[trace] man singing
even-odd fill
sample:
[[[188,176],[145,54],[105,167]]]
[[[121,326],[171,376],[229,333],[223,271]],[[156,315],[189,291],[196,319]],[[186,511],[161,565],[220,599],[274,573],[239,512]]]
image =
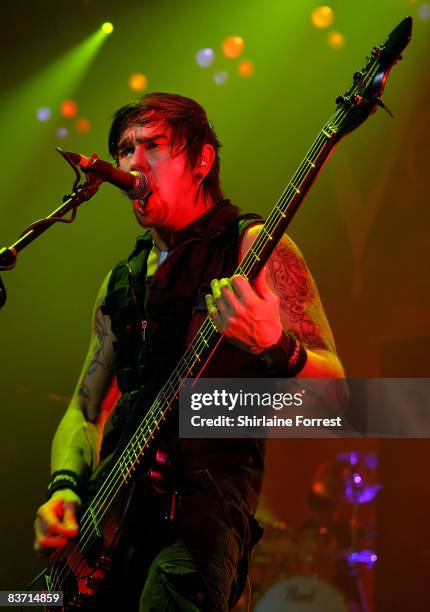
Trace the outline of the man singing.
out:
[[[61,548],[79,533],[79,515],[85,483],[100,460],[100,444],[109,413],[101,404],[115,374],[121,396],[112,418],[112,428],[103,441],[102,456],[109,454],[126,436],[134,399],[139,389],[160,389],[181,357],[208,312],[224,338],[203,373],[209,377],[265,377],[274,373],[282,377],[343,377],[343,370],[335,351],[333,338],[314,282],[298,248],[284,235],[263,271],[252,285],[242,276],[232,274],[261,229],[262,221],[257,215],[245,215],[223,197],[219,179],[219,142],[201,105],[177,94],[151,93],[115,112],[109,138],[110,152],[121,170],[145,172],[151,188],[146,199],[133,201],[134,218],[145,231],[128,258],[116,265],[103,282],[95,305],[90,346],[73,398],[56,432],[52,447],[52,475],[47,501],[37,510],[35,549],[39,554]],[[244,587],[250,550],[262,533],[254,518],[261,486],[264,461],[263,440],[179,440],[174,419],[157,442],[168,453],[170,466],[165,485],[156,492],[146,477],[137,478],[132,507],[126,517],[121,562],[116,562],[104,591],[91,609],[114,608],[146,611],[227,611],[233,607]],[[164,518],[174,496],[175,512]]]

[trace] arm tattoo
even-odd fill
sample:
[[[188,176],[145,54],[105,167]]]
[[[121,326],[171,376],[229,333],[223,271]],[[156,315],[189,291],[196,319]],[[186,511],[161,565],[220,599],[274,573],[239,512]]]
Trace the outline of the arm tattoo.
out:
[[[84,399],[89,400],[90,396],[90,394],[88,386],[84,384],[82,384],[78,389],[78,395]]]
[[[104,316],[102,308],[105,299],[110,277],[110,272],[104,280],[97,296],[93,312],[92,323],[92,329],[90,345],[75,393],[79,404],[87,421],[96,423],[98,419],[98,413],[101,405],[103,390],[101,386],[107,384],[106,380],[108,377],[106,372],[111,373],[112,361],[111,351],[113,347],[109,344],[112,342],[110,327],[107,317]],[[93,379],[88,378],[95,374]]]
[[[97,311],[94,323],[94,340],[95,346],[81,384],[78,389],[78,395],[82,398],[88,401],[90,400],[90,390],[88,385],[84,381],[86,377],[93,374],[100,367],[105,369],[109,369],[109,364],[105,354],[105,343],[109,334],[104,317],[103,316],[100,311]]]
[[[94,373],[96,369],[100,366],[105,369],[109,367],[105,354],[105,341],[108,336],[108,332],[103,315],[99,311],[96,315],[95,324],[95,334],[98,340],[98,346],[93,355],[90,363],[86,372],[86,375],[90,375]]]
[[[322,308],[317,291],[306,265],[299,253],[295,250],[293,244],[284,237],[269,260],[269,267],[274,284],[277,289],[280,300],[280,307],[287,315],[291,325],[291,331],[296,332],[306,346],[312,348],[332,349],[328,334],[324,333],[325,317],[321,312]]]

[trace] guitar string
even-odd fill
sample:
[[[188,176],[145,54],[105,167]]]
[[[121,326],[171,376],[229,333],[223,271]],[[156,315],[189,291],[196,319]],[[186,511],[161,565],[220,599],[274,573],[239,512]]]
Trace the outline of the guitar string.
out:
[[[87,531],[90,531],[91,525],[90,508],[93,508],[97,514],[105,502],[101,499],[97,509],[97,497],[101,497],[104,492],[103,489],[107,487],[111,484],[110,490],[105,493],[109,495],[119,482],[113,482],[112,475],[115,477],[118,473],[121,481],[126,482],[129,477],[136,468],[134,466],[124,474],[124,469],[121,463],[127,459],[130,461],[133,457],[136,462],[141,458],[142,453],[147,447],[150,440],[146,440],[146,435],[150,430],[154,431],[154,424],[158,430],[162,420],[165,420],[165,415],[170,411],[170,407],[157,418],[156,414],[159,408],[158,396],[148,412],[140,426],[131,439],[124,460],[124,452],[117,461],[116,465],[112,468],[109,476],[101,489],[86,512],[89,520],[83,522],[80,541],[84,539]],[[269,229],[267,233],[270,236],[273,231],[280,222],[284,219],[285,213],[283,210],[279,216],[279,207],[283,205],[285,200],[289,200],[285,210],[287,211],[295,194],[297,193],[297,189],[310,173],[313,166],[306,165],[311,161],[314,163],[322,152],[324,147],[330,142],[330,138],[323,133],[330,125],[336,115],[340,111],[337,111],[329,122],[326,124],[311,148],[306,155],[304,160],[279,199],[274,210],[278,210],[278,213],[270,215],[263,227],[266,228],[269,224]],[[188,357],[187,352],[193,354],[194,360],[192,364],[185,363],[187,372],[192,371],[197,361],[200,361],[199,357],[200,351],[206,347],[208,343],[206,336],[208,331],[216,333],[211,320],[208,316],[198,333],[198,343],[203,336],[202,346],[197,346],[195,351],[193,348],[193,343],[183,357],[181,361],[186,363]],[[175,391],[175,399],[178,392],[177,385],[173,386],[171,381],[173,377],[178,376],[175,371],[169,378],[163,386],[162,393],[167,385]],[[255,264],[255,254],[252,250],[257,250],[257,238],[251,250],[249,269]],[[246,259],[239,265],[238,270],[245,273],[245,277],[249,272]],[[112,497],[102,514],[103,515],[97,519],[101,521],[103,517],[113,500]],[[82,554],[86,548],[87,542],[84,542],[79,551]],[[205,330],[205,324],[209,322],[209,330]],[[143,445],[138,439],[143,436]],[[135,448],[136,438],[139,451]],[[314,149],[318,149],[315,156]],[[270,226],[275,221],[274,227]],[[263,243],[268,243],[266,238]],[[108,482],[110,477],[111,483]],[[181,374],[180,378],[184,378]],[[60,579],[59,575],[56,579]]]
[[[132,466],[124,477],[124,469],[121,463],[133,458],[136,463],[142,458],[142,453],[147,447],[149,442],[153,436],[146,440],[146,435],[151,429],[151,425],[155,425],[158,432],[161,421],[165,420],[166,416],[170,410],[170,405],[176,398],[178,392],[177,383],[173,388],[171,380],[179,375],[174,372],[166,382],[141,424],[133,436],[128,446],[133,448],[125,453],[125,458],[120,456],[103,485],[97,494],[86,512],[88,520],[83,522],[80,540],[85,538],[86,532],[91,532],[91,519],[89,511],[91,507],[98,513],[105,503],[103,499],[97,500],[104,495],[109,495],[112,491],[112,485],[108,492],[102,491],[111,484],[115,487],[118,483],[118,477],[116,482],[113,482],[112,476],[116,477],[119,471],[120,481],[126,482],[129,477],[137,467]],[[250,250],[251,254],[249,258],[246,258],[238,267],[236,273],[241,273],[245,272],[246,277],[247,259],[250,259],[249,270],[254,265],[256,257],[254,251],[258,251],[259,243],[267,244],[267,240],[262,237],[263,232],[270,238],[273,231],[287,212],[295,193],[310,172],[310,168],[306,166],[306,162],[310,162],[314,163],[323,150],[323,146],[330,142],[330,138],[324,134],[324,130],[328,128],[332,132],[333,121],[345,118],[337,115],[347,115],[349,111],[344,111],[342,108],[337,110],[329,121],[325,125],[323,129],[309,151],[306,155],[304,160],[279,199],[273,211],[264,224],[262,229]],[[191,372],[199,360],[200,351],[207,348],[208,340],[205,336],[209,331],[209,341],[216,332],[211,319],[207,317],[200,329],[197,335],[198,340],[197,345],[203,339],[199,347],[193,348],[194,341],[180,361],[186,363],[189,356],[187,353],[191,353],[194,358],[192,364],[185,363],[188,372]],[[161,411],[161,415],[157,420],[156,413],[160,410],[159,399],[159,395],[162,395],[166,386],[171,387],[175,392],[174,399],[168,405],[168,410]],[[287,198],[291,198],[282,214],[274,213],[278,206],[282,206]],[[101,520],[112,502],[114,498],[111,498],[108,503],[101,516],[98,520]],[[319,147],[321,138],[323,140],[321,148],[313,159],[312,158],[314,149]],[[86,548],[87,542],[84,542],[81,548],[80,553]],[[267,231],[266,228],[272,224],[276,220],[274,227]],[[143,444],[139,441],[139,437],[143,437]],[[136,453],[135,443],[139,449]]]

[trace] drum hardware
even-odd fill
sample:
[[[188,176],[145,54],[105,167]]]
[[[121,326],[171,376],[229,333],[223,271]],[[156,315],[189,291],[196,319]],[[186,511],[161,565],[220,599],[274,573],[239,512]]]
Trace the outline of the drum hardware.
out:
[[[372,547],[375,534],[371,505],[382,485],[376,481],[377,454],[352,451],[337,455],[335,459],[327,462],[318,467],[312,482],[309,497],[310,517],[298,531],[281,522],[266,522],[264,536],[252,553],[250,568],[250,578],[252,585],[254,612],[370,612],[363,584],[364,572],[372,570],[378,558]],[[237,611],[248,609],[238,606]]]

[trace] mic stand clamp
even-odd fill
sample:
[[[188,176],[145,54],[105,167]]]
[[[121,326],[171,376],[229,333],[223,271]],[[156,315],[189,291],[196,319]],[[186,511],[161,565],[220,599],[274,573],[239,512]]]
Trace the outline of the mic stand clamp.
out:
[[[18,253],[26,247],[56,222],[71,223],[76,217],[76,210],[79,205],[93,197],[103,182],[103,179],[89,171],[86,174],[86,179],[85,183],[81,185],[77,185],[81,175],[77,173],[78,179],[75,181],[73,194],[65,196],[63,203],[47,217],[33,223],[28,227],[24,231],[16,242],[8,247],[0,248],[0,271],[13,269],[16,265]],[[6,301],[6,290],[0,278],[0,310]],[[64,217],[72,209],[72,216],[66,220]]]

